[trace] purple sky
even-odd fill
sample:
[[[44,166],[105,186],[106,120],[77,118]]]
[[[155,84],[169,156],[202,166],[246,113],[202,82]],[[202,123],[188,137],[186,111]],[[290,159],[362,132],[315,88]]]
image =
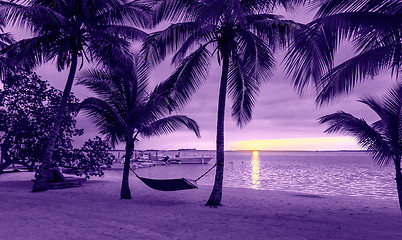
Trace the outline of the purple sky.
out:
[[[322,133],[326,126],[320,126],[316,121],[320,116],[342,110],[364,118],[371,123],[377,117],[363,104],[359,103],[355,100],[368,95],[381,96],[395,81],[390,79],[390,74],[384,73],[378,76],[373,80],[369,80],[355,88],[351,95],[339,97],[334,103],[317,109],[314,103],[313,91],[307,91],[303,96],[299,96],[293,89],[290,80],[285,77],[281,66],[278,66],[276,73],[262,88],[255,107],[252,122],[241,129],[237,127],[235,122],[230,115],[230,100],[228,99],[227,104],[225,134],[226,149],[239,149],[239,145],[235,142],[251,140],[288,139],[300,139],[301,144],[290,143],[280,147],[274,142],[267,143],[273,147],[266,149],[312,150],[357,149],[357,145],[349,139],[341,138],[335,139],[335,143],[321,144],[322,138],[341,137],[341,135],[329,135]],[[186,148],[209,149],[215,149],[217,101],[218,95],[218,86],[220,75],[220,70],[218,64],[213,64],[206,82],[194,96],[192,100],[182,112],[195,120],[200,124],[202,139],[197,139],[193,133],[185,130],[165,136],[157,137],[150,139],[142,139],[136,144],[136,149],[171,149]],[[66,71],[58,74],[51,65],[36,70],[42,77],[49,80],[53,86],[62,89],[67,75]],[[76,139],[76,144],[80,144],[87,139],[96,135],[97,131],[83,114],[79,114],[77,118],[79,128],[85,128],[85,134],[80,139]],[[168,60],[153,71],[151,75],[152,84],[167,78],[172,70]],[[81,100],[90,94],[87,90],[79,86],[74,86],[73,91]],[[117,149],[124,149],[123,144]],[[304,138],[319,138],[311,140]],[[343,52],[351,52],[346,50]]]
[[[286,79],[280,63],[282,59],[278,57],[277,61],[278,65],[276,73],[262,88],[255,107],[252,122],[240,130],[231,118],[230,113],[230,102],[228,98],[227,104],[225,132],[225,146],[226,150],[243,148],[247,145],[249,149],[256,149],[260,148],[276,150],[322,150],[359,149],[351,138],[344,138],[339,135],[329,135],[322,133],[326,126],[320,126],[316,121],[320,116],[342,110],[364,118],[369,122],[375,121],[376,117],[368,108],[355,100],[369,94],[381,96],[395,81],[391,79],[390,73],[384,72],[373,80],[369,80],[355,88],[352,94],[346,97],[340,97],[334,103],[317,109],[314,103],[313,91],[307,91],[301,98],[292,88],[290,79]],[[140,139],[135,149],[175,149],[182,148],[215,149],[216,122],[218,91],[218,86],[220,75],[220,70],[215,58],[212,62],[210,73],[205,83],[194,96],[190,104],[184,109],[183,113],[196,120],[200,124],[202,139],[197,139],[193,133],[185,130],[165,136],[148,139]],[[53,86],[63,90],[67,72],[58,73],[52,64],[48,64],[36,70],[38,74],[50,81]],[[86,140],[96,135],[97,131],[85,116],[78,114],[78,128],[85,128],[85,133],[80,139],[76,139],[76,145],[80,145]],[[151,73],[151,81],[155,84],[162,80],[166,79],[173,70],[170,66],[170,60],[166,60]],[[285,14],[291,19],[305,23],[311,19],[312,15],[299,10],[296,14]],[[352,47],[344,46],[337,55],[337,60],[342,61],[353,55]],[[82,99],[91,94],[85,89],[75,85],[72,90],[76,96]],[[248,144],[239,142],[249,140],[275,140],[273,141],[254,141]],[[332,139],[329,143],[324,138]],[[122,144],[117,149],[124,149]],[[250,144],[255,146],[250,148]],[[279,12],[285,15],[283,11]]]

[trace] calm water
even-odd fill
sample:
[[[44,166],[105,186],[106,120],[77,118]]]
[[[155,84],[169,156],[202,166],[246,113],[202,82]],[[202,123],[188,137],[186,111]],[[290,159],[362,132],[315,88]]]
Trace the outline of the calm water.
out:
[[[373,198],[392,199],[397,199],[394,172],[392,165],[385,167],[378,167],[365,152],[268,152],[247,151],[243,152],[225,152],[224,186],[271,190],[280,190],[322,195],[335,195],[368,196]],[[161,178],[179,178],[183,177],[194,179],[198,177],[214,164],[215,158],[208,165],[177,165],[163,166],[139,169],[137,171],[142,177]],[[198,181],[199,185],[213,185],[215,169]],[[214,155],[214,151],[199,151],[205,154]]]

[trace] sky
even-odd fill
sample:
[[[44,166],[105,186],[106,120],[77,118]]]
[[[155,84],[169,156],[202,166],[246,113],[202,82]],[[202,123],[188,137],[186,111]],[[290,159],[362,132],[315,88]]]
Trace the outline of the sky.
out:
[[[291,79],[287,79],[280,63],[283,54],[279,52],[277,62],[277,69],[275,73],[260,90],[260,94],[254,109],[252,122],[240,129],[236,126],[236,122],[232,119],[230,109],[231,103],[228,97],[225,121],[225,150],[353,150],[360,149],[352,137],[334,134],[330,135],[323,133],[327,126],[318,125],[317,118],[341,110],[352,114],[369,122],[376,121],[376,116],[365,105],[356,101],[356,100],[369,95],[380,97],[395,81],[388,72],[384,72],[373,79],[369,79],[356,87],[349,96],[341,96],[329,105],[318,108],[314,102],[314,93],[311,89],[306,91],[302,96],[295,92],[291,84]],[[211,62],[211,67],[208,77],[203,85],[194,95],[191,101],[181,113],[186,115],[197,121],[200,127],[202,137],[198,138],[188,130],[184,130],[164,136],[142,139],[136,144],[135,149],[156,149],[163,150],[185,148],[193,148],[209,150],[215,150],[216,124],[217,107],[220,73],[220,69],[215,58]],[[63,89],[68,72],[57,72],[54,64],[47,64],[35,70],[41,77],[47,80],[56,88]],[[75,145],[79,146],[88,139],[98,134],[97,130],[85,115],[79,114],[77,118],[77,127],[85,130],[84,135],[79,138],[75,139]],[[151,73],[150,80],[153,85],[168,78],[173,69],[170,65],[170,61],[166,60]],[[288,18],[304,23],[312,19],[313,14],[300,10],[291,14],[279,11]],[[353,50],[349,43],[339,50],[336,60],[340,62],[352,56]],[[81,99],[92,95],[89,91],[79,86],[74,86],[72,92]],[[116,149],[124,149],[124,144],[119,144]]]

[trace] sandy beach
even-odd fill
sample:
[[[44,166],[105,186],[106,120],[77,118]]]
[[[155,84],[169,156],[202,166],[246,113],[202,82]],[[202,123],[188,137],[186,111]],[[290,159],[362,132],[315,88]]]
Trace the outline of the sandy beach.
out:
[[[198,189],[174,192],[162,192],[150,189],[131,175],[132,200],[119,200],[120,180],[104,177],[90,179],[80,187],[67,189],[51,190],[40,193],[31,193],[33,173],[25,173],[0,174],[0,239],[172,239],[319,239],[380,239],[395,240],[402,239],[402,216],[397,201],[338,196],[310,195],[300,193],[232,188],[225,188],[221,208],[211,208],[204,205],[210,194],[211,186],[202,186]]]

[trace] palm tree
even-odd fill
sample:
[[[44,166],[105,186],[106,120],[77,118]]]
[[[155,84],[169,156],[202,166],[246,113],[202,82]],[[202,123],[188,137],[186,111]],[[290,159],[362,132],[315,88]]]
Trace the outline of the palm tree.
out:
[[[84,99],[80,106],[93,120],[94,124],[100,129],[100,133],[105,135],[114,147],[118,142],[125,142],[125,157],[121,191],[121,199],[131,199],[131,195],[129,185],[129,176],[130,160],[133,153],[135,142],[138,141],[140,136],[145,137],[156,136],[169,133],[178,130],[182,127],[186,127],[191,130],[200,138],[199,127],[195,121],[183,115],[169,115],[170,112],[176,109],[178,105],[174,104],[173,100],[170,96],[173,92],[171,85],[168,81],[163,82],[157,86],[151,93],[147,92],[148,77],[145,65],[140,62],[137,57],[133,64],[110,63],[110,68],[103,70],[91,70],[79,77],[78,83],[87,87],[97,94],[98,98],[92,97]]]
[[[56,139],[60,126],[60,120],[65,110],[68,99],[80,59],[81,59],[81,67],[84,61],[102,61],[110,57],[119,56],[123,62],[128,59],[130,41],[143,39],[148,35],[137,28],[124,25],[129,22],[137,26],[143,27],[148,22],[147,17],[149,6],[138,0],[128,2],[124,0],[104,0],[100,1],[78,0],[18,0],[14,1],[0,1],[0,10],[8,22],[25,28],[32,31],[33,37],[21,40],[7,47],[4,52],[20,62],[23,67],[32,68],[54,59],[59,71],[69,67],[69,72],[59,109],[52,130],[49,135],[48,142],[37,177],[32,191],[46,191],[48,187],[47,173],[51,160]]]
[[[236,119],[238,126],[242,127],[252,119],[252,110],[261,85],[270,77],[275,66],[274,53],[275,48],[286,46],[293,32],[299,25],[291,21],[285,20],[280,16],[272,14],[272,9],[281,4],[286,7],[290,7],[290,2],[304,2],[302,1],[231,0],[186,0],[180,1],[166,0],[160,3],[156,15],[156,21],[170,21],[175,22],[166,29],[152,34],[145,44],[143,53],[148,62],[156,64],[163,60],[167,54],[177,50],[172,61],[180,64],[173,75],[177,82],[175,83],[176,89],[180,89],[178,96],[185,103],[205,78],[211,58],[216,55],[222,71],[220,82],[217,121],[216,154],[216,174],[215,181],[211,195],[206,205],[211,206],[220,206],[222,195],[224,160],[224,122],[227,90],[233,102],[232,107],[232,117]],[[212,53],[207,49],[213,49]],[[195,48],[191,54],[188,53]]]
[[[294,85],[301,92],[311,82],[316,85],[317,93],[316,103],[320,105],[331,100],[341,93],[349,93],[356,84],[376,75],[384,69],[389,69],[398,81],[401,81],[402,41],[402,2],[398,0],[382,0],[378,1],[364,0],[348,0],[342,1],[332,0],[316,1],[319,8],[315,20],[300,29],[292,46],[287,56],[287,69],[292,78]],[[358,52],[355,56],[334,67],[334,56],[342,40],[351,40]]]
[[[381,165],[389,164],[393,160],[396,173],[396,181],[400,207],[402,212],[402,180],[401,165],[402,143],[402,84],[399,84],[394,87],[383,97],[382,101],[370,97],[359,101],[369,106],[381,119],[370,125],[363,119],[359,119],[347,113],[340,111],[336,113],[324,116],[319,119],[320,124],[327,123],[331,126],[325,132],[330,133],[339,132],[355,136],[360,146],[367,149],[377,163]]]

